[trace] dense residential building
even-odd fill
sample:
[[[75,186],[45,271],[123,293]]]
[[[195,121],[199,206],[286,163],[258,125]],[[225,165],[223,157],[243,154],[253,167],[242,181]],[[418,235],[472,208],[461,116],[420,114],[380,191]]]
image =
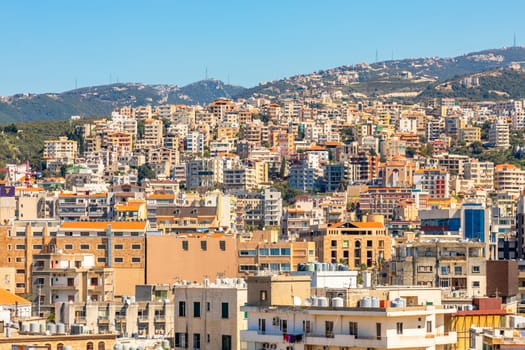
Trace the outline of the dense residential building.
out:
[[[211,280],[205,279],[202,284],[186,283],[176,283],[173,288],[175,312],[173,335],[175,349],[183,348],[202,349],[241,349],[240,331],[246,329],[247,321],[246,314],[239,309],[245,305],[247,300],[247,292],[246,283],[241,279],[230,279],[224,278]]]
[[[273,277],[256,277],[248,279],[248,303],[240,309],[248,313],[248,324],[246,330],[241,331],[241,341],[246,342],[249,350],[278,348],[309,349],[319,350],[328,348],[343,349],[348,347],[392,349],[408,349],[423,346],[428,349],[443,349],[455,345],[457,337],[455,332],[451,332],[445,318],[456,310],[444,308],[441,299],[441,290],[428,288],[372,289],[338,288],[336,293],[341,297],[329,297],[331,288],[324,288],[324,293],[314,296],[315,291],[310,289],[310,278],[301,276]],[[403,307],[397,306],[400,299]]]

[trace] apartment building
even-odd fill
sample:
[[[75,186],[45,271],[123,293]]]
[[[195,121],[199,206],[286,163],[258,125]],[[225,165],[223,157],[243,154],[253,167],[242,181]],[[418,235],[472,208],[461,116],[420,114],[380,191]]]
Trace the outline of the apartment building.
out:
[[[489,146],[496,148],[506,149],[510,147],[510,131],[509,124],[502,120],[497,119],[492,122],[489,132]]]
[[[445,318],[456,310],[444,309],[441,300],[441,290],[424,288],[388,289],[326,289],[326,293],[318,298],[310,288],[309,277],[289,276],[261,277],[248,278],[248,304],[240,309],[248,313],[248,328],[241,332],[241,341],[247,342],[247,350],[268,349],[308,349],[312,350],[333,349],[339,350],[352,348],[359,349],[408,349],[424,347],[426,349],[446,349],[455,346],[457,337],[455,332],[450,332]],[[323,296],[333,291],[342,297],[329,297]],[[377,305],[371,303],[372,298]]]
[[[96,220],[111,220],[114,215],[113,204],[114,206],[114,195],[109,192],[94,193],[87,191],[78,193],[68,192],[63,192],[59,194],[58,203],[58,216],[61,221]]]
[[[79,254],[49,253],[42,254],[33,254],[33,260],[32,273],[34,297],[35,302],[38,306],[38,313],[45,310],[50,311],[54,310],[54,303],[61,302],[111,301],[114,297],[113,272],[112,268],[107,268],[95,267],[95,256],[89,253]]]
[[[80,303],[76,302],[63,302],[55,304],[56,321],[64,324],[68,333],[74,326],[83,326],[84,331],[99,334],[115,333],[125,337],[135,336],[145,338],[172,336],[174,327],[175,306],[167,297],[161,298],[154,295],[149,299],[130,297],[123,297],[121,301]],[[162,295],[169,295],[169,288],[165,286],[156,286],[158,290],[164,288]]]
[[[448,198],[450,194],[449,182],[450,178],[448,171],[441,169],[425,168],[423,169],[419,169],[414,172],[413,179],[415,188],[424,192],[428,193],[430,199],[441,198]]]
[[[204,278],[213,279],[217,277],[238,276],[238,241],[234,236],[221,233],[200,234],[192,233],[175,235],[148,235],[146,239],[146,251],[147,263],[145,272],[146,284],[172,284],[178,281],[200,281]]]
[[[396,245],[394,257],[385,263],[385,272],[388,278],[385,282],[391,285],[397,285],[408,286],[413,285],[437,288],[450,288],[456,297],[481,297],[486,295],[486,274],[484,250],[486,246],[481,242],[477,242],[445,237],[429,239],[422,238],[418,240],[404,242]]]
[[[469,180],[473,180],[474,185],[482,188],[488,191],[494,190],[494,163],[489,161],[480,161],[476,159],[470,159],[469,162],[464,164],[464,177]]]
[[[46,161],[48,169],[53,172],[57,172],[60,168],[60,166],[73,164],[77,156],[77,142],[72,140],[68,140],[68,138],[64,136],[59,138],[58,140],[45,140],[44,143],[43,157]]]
[[[364,217],[362,222],[341,222],[331,225],[314,235],[312,239],[316,245],[316,254],[319,261],[333,263],[344,263],[351,269],[378,269],[384,261],[390,260],[392,253],[392,241],[390,236],[389,236],[380,216],[371,216],[369,217]]]
[[[417,190],[388,187],[369,187],[368,190],[364,191],[359,194],[359,200],[360,208],[363,213],[377,215],[383,215],[388,221],[393,219],[394,210],[402,201],[413,200],[417,209],[423,209],[428,207],[428,203],[429,197],[428,193]]]
[[[504,191],[516,197],[525,189],[525,171],[512,164],[499,164],[495,166],[494,175],[494,187],[496,191]]]
[[[245,305],[247,300],[247,290],[246,283],[241,279],[222,278],[213,280],[205,279],[203,284],[189,283],[178,283],[173,286],[175,312],[174,323],[174,343],[175,349],[186,348],[209,350],[222,349],[242,349],[239,335],[241,330],[246,329],[247,325],[247,318],[245,313],[239,309]]]
[[[241,238],[238,245],[238,254],[239,274],[251,275],[255,274],[259,271],[284,272],[297,271],[297,265],[315,261],[315,242],[293,241],[279,241],[279,231],[254,231],[248,240]]]

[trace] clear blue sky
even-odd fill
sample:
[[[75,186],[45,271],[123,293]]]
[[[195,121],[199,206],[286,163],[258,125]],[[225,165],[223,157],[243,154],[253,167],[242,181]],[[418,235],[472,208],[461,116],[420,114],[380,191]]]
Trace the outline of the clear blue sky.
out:
[[[79,87],[119,81],[184,85],[204,78],[207,66],[208,76],[248,87],[266,81],[346,64],[375,61],[376,49],[380,61],[395,58],[434,56],[448,57],[483,49],[511,46],[515,32],[518,45],[525,45],[525,1],[445,0],[384,1],[276,0],[203,1],[151,0],[62,0],[5,0],[0,5],[0,96],[22,92],[57,92],[74,89],[76,80]]]

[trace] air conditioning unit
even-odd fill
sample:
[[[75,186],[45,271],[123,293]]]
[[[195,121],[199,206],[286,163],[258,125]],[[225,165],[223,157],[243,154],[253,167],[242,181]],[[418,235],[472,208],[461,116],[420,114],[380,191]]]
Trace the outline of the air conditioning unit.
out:
[[[275,326],[279,326],[280,319],[278,318],[280,317],[273,317],[272,321],[272,325]]]

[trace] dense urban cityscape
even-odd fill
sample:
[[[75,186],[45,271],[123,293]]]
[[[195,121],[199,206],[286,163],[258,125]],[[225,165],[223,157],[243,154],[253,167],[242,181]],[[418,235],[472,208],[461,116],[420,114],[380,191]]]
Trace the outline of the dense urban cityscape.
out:
[[[170,1],[39,1],[4,1],[0,14],[3,49],[0,58],[0,350],[525,350],[525,46],[520,45],[525,4],[518,0],[412,2],[372,1]]]

